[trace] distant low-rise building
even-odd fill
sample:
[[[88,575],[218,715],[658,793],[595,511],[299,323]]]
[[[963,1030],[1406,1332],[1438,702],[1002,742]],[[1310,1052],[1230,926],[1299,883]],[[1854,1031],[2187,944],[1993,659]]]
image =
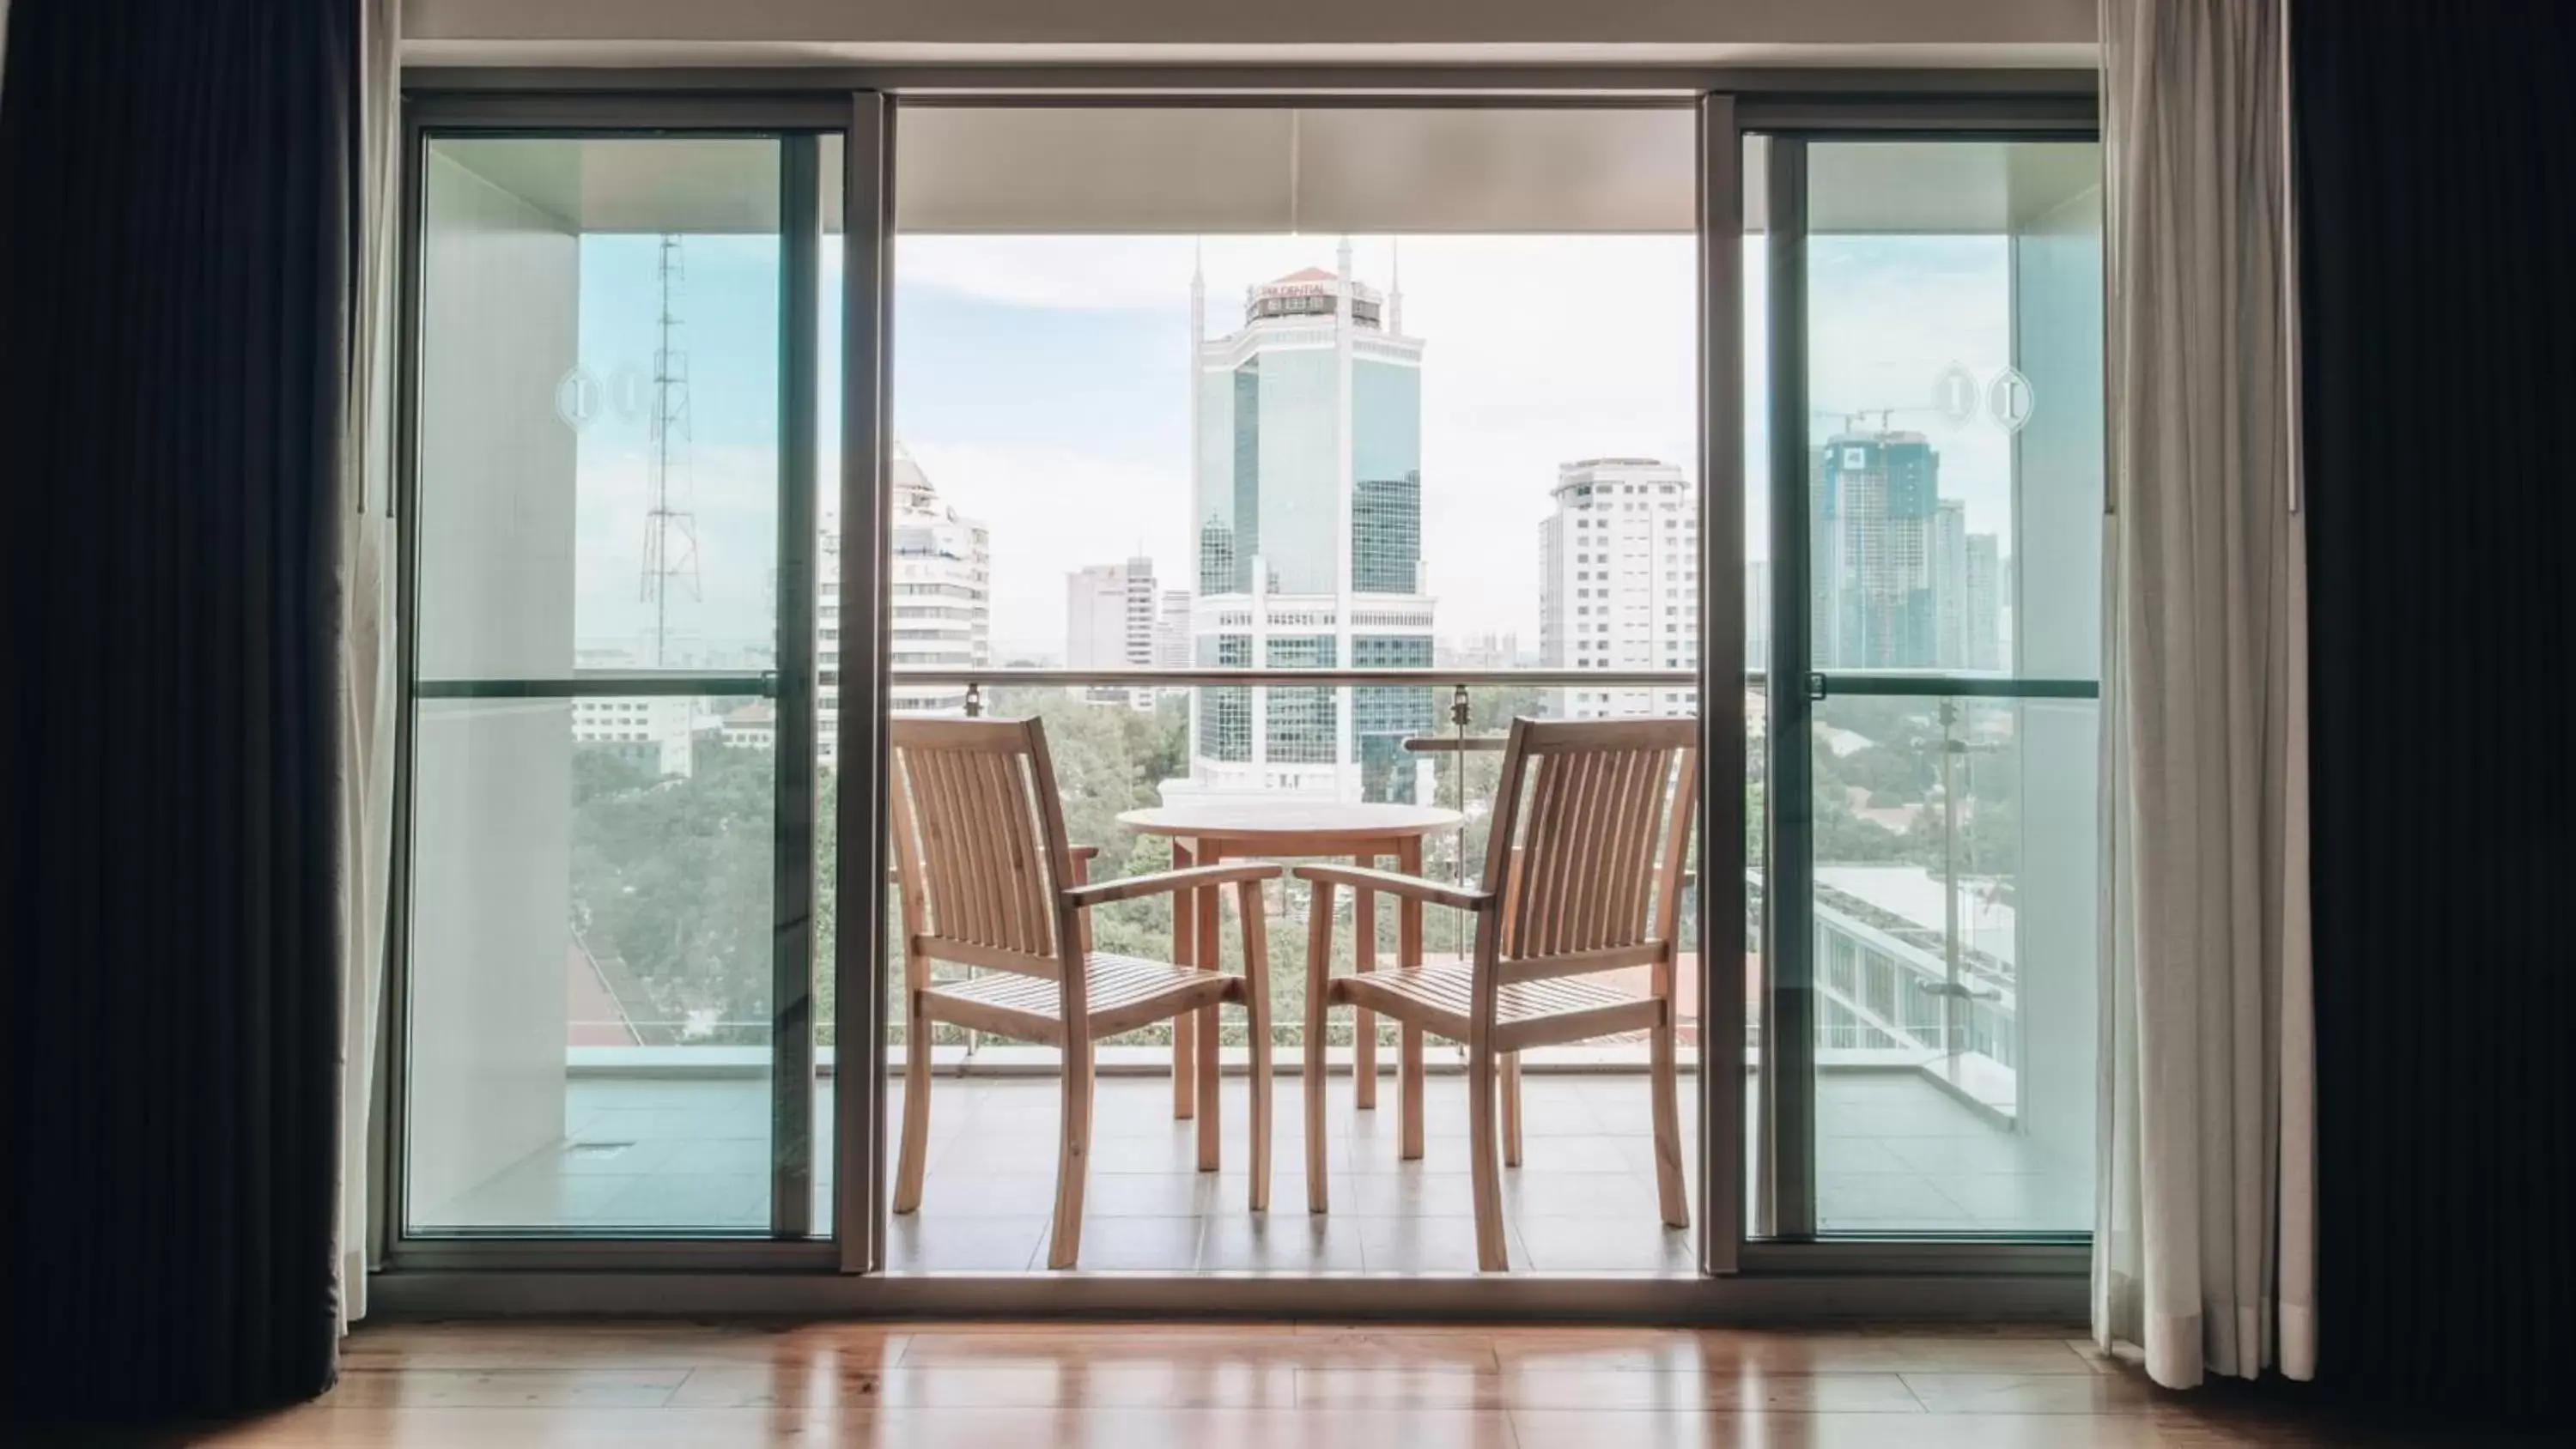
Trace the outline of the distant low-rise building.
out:
[[[776,749],[776,713],[774,705],[764,701],[754,701],[723,715],[719,727],[719,741],[726,747],[767,752]]]
[[[578,746],[615,753],[668,777],[685,777],[692,774],[697,702],[681,696],[646,696],[640,697],[577,698],[571,701],[573,739]]]

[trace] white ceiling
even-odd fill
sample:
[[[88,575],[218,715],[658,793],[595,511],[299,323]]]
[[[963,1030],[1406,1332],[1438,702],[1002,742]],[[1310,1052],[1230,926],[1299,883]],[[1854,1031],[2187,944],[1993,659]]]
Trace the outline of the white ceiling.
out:
[[[1402,62],[1469,61],[1785,65],[2091,65],[2098,0],[1510,0],[1302,0],[1290,6],[1184,0],[605,0],[407,0],[403,17],[407,61],[479,64],[808,64],[953,61]]]
[[[1687,233],[1695,226],[1695,115],[1688,109],[1549,110],[1023,107],[907,107],[898,118],[896,225],[909,232],[1077,234]],[[438,151],[580,231],[725,233],[777,228],[778,144],[759,139],[444,139]],[[2017,229],[2099,185],[2097,148],[2083,144],[1982,142],[1835,142],[1810,146],[1809,212],[1812,232],[1995,233]],[[1747,228],[1764,228],[1764,151],[1758,141],[1747,159]],[[840,230],[839,188],[827,183],[825,229]],[[825,172],[838,176],[840,142],[827,141]]]

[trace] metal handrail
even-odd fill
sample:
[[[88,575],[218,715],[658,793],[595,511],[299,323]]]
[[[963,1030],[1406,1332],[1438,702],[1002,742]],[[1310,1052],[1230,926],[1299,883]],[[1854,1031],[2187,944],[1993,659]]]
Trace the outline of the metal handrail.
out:
[[[777,697],[779,676],[773,671],[578,670],[567,676],[547,677],[421,679],[413,685],[414,696],[426,699],[543,699],[669,697]]]
[[[956,667],[893,667],[888,676],[897,683],[971,684],[987,687],[1114,687],[1143,688],[1266,686],[1380,686],[1399,687],[1478,686],[1696,688],[1700,681],[1696,671],[1537,669],[1513,670],[1412,668],[1284,668],[1087,670],[1013,667],[960,668]],[[1748,681],[1759,683],[1760,674],[1747,675]]]
[[[1008,667],[897,667],[888,672],[893,683],[966,685],[972,687],[1121,687],[1137,689],[1200,687],[1378,687],[1699,688],[1702,678],[1692,670],[1468,669],[1464,668],[1091,670]],[[775,672],[659,670],[577,670],[566,676],[419,679],[412,688],[418,698],[549,698],[639,696],[772,696],[778,689]],[[1817,672],[1805,676],[1810,697],[1867,696],[2033,699],[2094,699],[2100,691],[2097,680],[1929,672]],[[1748,669],[1742,677],[1747,689],[1767,689],[1768,672]]]
[[[1085,670],[1019,667],[896,667],[888,671],[892,682],[1004,687],[1122,687],[1140,689],[1196,687],[1309,686],[1620,688],[1699,688],[1702,678],[1695,670],[1642,670],[1423,668],[1286,668]],[[2098,698],[2098,680],[1926,671],[1816,671],[1804,676],[1810,690],[1825,696],[1941,696],[2049,699]],[[1768,688],[1768,671],[1748,669],[1742,677],[1746,688]]]

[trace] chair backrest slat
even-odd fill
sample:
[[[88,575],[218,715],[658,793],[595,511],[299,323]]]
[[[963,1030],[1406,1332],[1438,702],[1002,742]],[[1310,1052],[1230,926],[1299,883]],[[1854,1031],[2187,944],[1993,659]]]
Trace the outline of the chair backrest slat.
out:
[[[1506,962],[1565,957],[1628,961],[1627,949],[1654,946],[1669,954],[1678,922],[1677,891],[1696,810],[1697,722],[1688,718],[1612,721],[1514,721],[1509,739],[1485,879],[1510,884],[1498,954]]]
[[[1038,721],[894,720],[891,733],[893,812],[898,871],[913,886],[904,892],[905,907],[921,917],[906,921],[906,933],[935,949],[942,941],[969,948],[982,965],[1027,956],[1036,962],[1061,960],[1059,886],[1070,878],[1069,855]]]

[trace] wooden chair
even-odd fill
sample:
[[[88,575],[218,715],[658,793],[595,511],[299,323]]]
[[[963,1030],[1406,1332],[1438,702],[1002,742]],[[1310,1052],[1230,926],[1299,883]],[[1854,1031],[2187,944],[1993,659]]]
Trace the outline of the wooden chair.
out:
[[[1251,1208],[1267,1208],[1271,1103],[1270,1027],[1261,883],[1282,874],[1277,864],[1246,862],[1084,884],[1066,835],[1041,721],[898,719],[892,721],[890,783],[905,949],[906,1093],[893,1212],[915,1212],[922,1193],[928,1124],[931,1028],[939,1022],[1063,1048],[1062,1129],[1049,1266],[1072,1269],[1079,1251],[1092,1100],[1092,1042],[1197,1011],[1199,1027],[1213,1042],[1222,1003],[1242,1004],[1251,1025]],[[1108,902],[1197,890],[1202,911],[1215,912],[1218,886],[1236,887],[1247,969],[1240,976],[1090,950],[1084,911]],[[993,973],[966,981],[932,982],[934,960],[988,969]],[[1201,1168],[1215,1168],[1203,1145]]]
[[[1470,1166],[1480,1270],[1506,1271],[1495,1106],[1501,1088],[1508,1161],[1519,1163],[1518,1055],[1522,1050],[1642,1030],[1651,1036],[1649,1084],[1660,1208],[1666,1225],[1688,1226],[1678,1121],[1674,980],[1679,900],[1695,813],[1698,723],[1689,719],[1541,722],[1519,719],[1510,728],[1481,888],[1464,888],[1384,871],[1333,865],[1300,865],[1293,874],[1311,884],[1305,1074],[1309,1211],[1328,1210],[1323,1123],[1325,1012],[1332,1005],[1352,1005],[1467,1044]],[[1476,917],[1470,962],[1329,976],[1334,888],[1386,893],[1469,911]],[[1641,996],[1589,978],[1598,972],[1649,967],[1649,986]]]

